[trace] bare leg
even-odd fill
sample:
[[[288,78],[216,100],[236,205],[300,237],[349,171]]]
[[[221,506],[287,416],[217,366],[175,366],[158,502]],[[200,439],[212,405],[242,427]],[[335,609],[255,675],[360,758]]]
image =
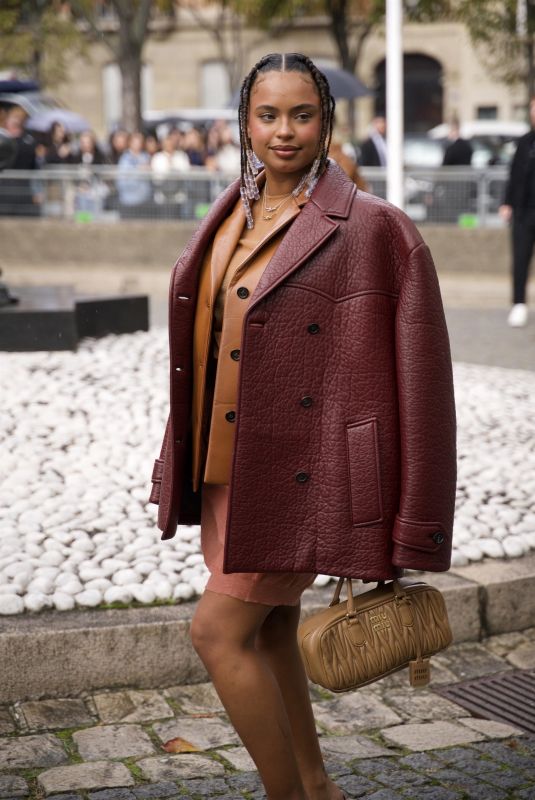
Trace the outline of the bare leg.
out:
[[[192,642],[205,666],[237,732],[256,764],[269,800],[307,800],[294,750],[290,725],[279,686],[267,664],[256,649],[255,642],[259,629],[273,607],[247,602],[206,590],[198,605],[191,627]]]
[[[266,618],[259,632],[257,643],[259,650],[275,676],[281,691],[290,723],[298,765],[308,800],[342,800],[343,794],[326,773],[317,735],[310,698],[307,680],[297,644],[296,634],[300,611],[299,606],[280,606],[273,609]]]

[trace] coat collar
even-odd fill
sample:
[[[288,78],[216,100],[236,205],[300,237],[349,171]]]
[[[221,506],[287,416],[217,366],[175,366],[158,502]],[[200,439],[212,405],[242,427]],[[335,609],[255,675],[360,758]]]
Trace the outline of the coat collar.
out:
[[[356,191],[356,187],[343,170],[334,162],[330,160],[327,169],[320,179],[309,201],[302,209],[266,267],[251,298],[248,313],[263,298],[298,268],[327,242],[340,226],[339,220],[348,217]]]
[[[268,264],[251,298],[250,308],[290,274],[323,245],[334,233],[340,224],[337,220],[347,218],[356,192],[356,187],[346,174],[333,160],[329,159],[328,166],[308,201],[282,241],[274,256]],[[240,182],[238,178],[227,188],[213,205],[185,250],[179,258],[175,266],[176,281],[179,273],[184,281],[182,267],[198,264],[216,231],[235,206],[239,196]],[[197,283],[198,270],[187,269],[187,282],[193,282],[191,288]]]

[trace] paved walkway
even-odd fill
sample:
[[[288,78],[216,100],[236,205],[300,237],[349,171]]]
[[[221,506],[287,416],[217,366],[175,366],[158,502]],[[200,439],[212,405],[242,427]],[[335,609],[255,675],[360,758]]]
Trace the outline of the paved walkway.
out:
[[[251,760],[235,734],[210,683],[147,690],[127,689],[95,692],[77,696],[15,703],[0,710],[0,798],[41,798],[53,795],[55,800],[143,800],[151,798],[178,798],[232,800],[265,797]],[[503,722],[480,719],[433,691],[440,686],[516,668],[535,669],[535,627],[520,633],[501,634],[479,643],[457,644],[432,659],[432,688],[410,689],[406,670],[361,690],[337,696],[313,686],[315,713],[329,770],[350,797],[380,800],[527,800],[535,798],[535,738]]]

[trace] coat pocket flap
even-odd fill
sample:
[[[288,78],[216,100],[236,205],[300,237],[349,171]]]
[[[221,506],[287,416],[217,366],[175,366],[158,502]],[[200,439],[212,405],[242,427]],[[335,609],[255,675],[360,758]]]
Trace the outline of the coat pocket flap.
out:
[[[346,440],[352,522],[354,526],[370,525],[381,522],[383,518],[381,491],[380,466],[377,417],[373,417],[347,424],[346,429]]]
[[[397,515],[395,522],[392,537],[393,541],[398,544],[415,550],[427,552],[435,552],[442,548],[449,546],[449,536],[442,525],[436,522],[424,522],[404,519]]]

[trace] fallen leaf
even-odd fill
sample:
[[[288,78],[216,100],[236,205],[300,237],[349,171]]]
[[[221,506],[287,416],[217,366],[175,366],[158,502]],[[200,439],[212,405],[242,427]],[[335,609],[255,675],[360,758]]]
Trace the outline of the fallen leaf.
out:
[[[176,737],[164,743],[161,748],[167,752],[172,753],[176,753],[199,752],[199,748],[198,748],[191,743],[186,740],[179,737]]]

